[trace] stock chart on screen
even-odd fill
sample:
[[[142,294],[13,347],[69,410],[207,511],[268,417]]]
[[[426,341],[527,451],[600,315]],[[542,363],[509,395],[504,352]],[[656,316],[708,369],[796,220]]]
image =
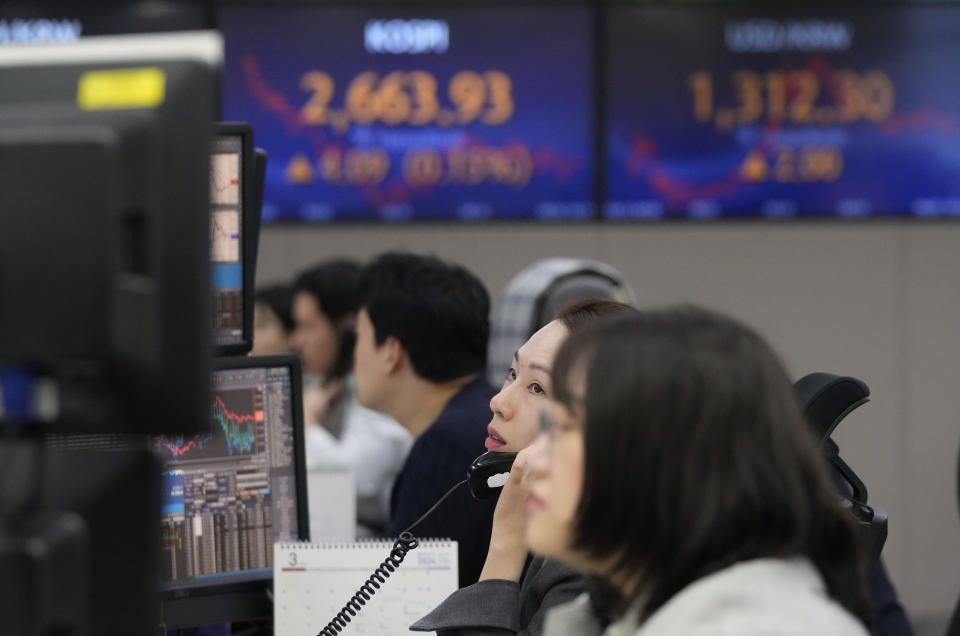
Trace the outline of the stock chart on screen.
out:
[[[243,140],[241,136],[232,134],[215,135],[211,143],[210,166],[210,235],[213,293],[213,325],[216,344],[232,344],[243,340],[243,266],[241,246],[241,231],[243,208],[241,176],[243,155]]]
[[[272,546],[275,539],[297,538],[293,419],[291,411],[291,381],[289,368],[250,367],[218,370],[213,374],[209,431],[195,436],[161,436],[154,440],[156,448],[166,459],[163,481],[164,493],[162,529],[165,579],[172,584],[187,584],[212,577],[260,575],[272,566]]]
[[[269,152],[263,220],[368,220],[533,218],[538,219],[583,219],[594,215],[592,16],[585,7],[493,8],[443,8],[420,10],[288,6],[284,7],[225,7],[219,24],[226,41],[223,99],[224,118],[252,122],[258,143]]]

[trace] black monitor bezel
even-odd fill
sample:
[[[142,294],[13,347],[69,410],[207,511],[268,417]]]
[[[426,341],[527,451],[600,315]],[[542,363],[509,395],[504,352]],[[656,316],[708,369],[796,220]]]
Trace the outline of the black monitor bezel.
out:
[[[268,592],[272,589],[273,573],[253,580],[222,582],[205,586],[175,589],[161,589],[161,614],[163,624],[169,629],[194,627],[215,623],[258,620],[272,617],[273,607]],[[273,355],[269,356],[235,356],[219,358],[213,361],[213,372],[235,369],[286,367],[290,370],[291,388],[291,405],[294,440],[294,466],[295,472],[298,539],[304,541],[309,540],[309,524],[302,402],[302,374],[299,358],[294,355]]]
[[[212,31],[168,34],[124,35],[83,38],[74,43],[0,47],[0,82],[6,90],[0,100],[0,128],[48,130],[60,125],[92,130],[91,126],[106,126],[103,138],[117,138],[123,151],[117,158],[123,168],[110,184],[90,183],[91,190],[112,191],[120,202],[105,213],[100,243],[68,233],[57,236],[74,251],[89,255],[107,243],[111,251],[96,258],[108,264],[109,297],[97,305],[105,326],[100,336],[77,329],[69,320],[59,329],[37,315],[28,333],[17,333],[20,348],[34,347],[31,331],[64,332],[80,341],[98,337],[99,343],[76,354],[77,348],[36,347],[31,351],[12,351],[8,360],[36,368],[59,385],[59,413],[46,415],[41,427],[44,432],[143,434],[197,432],[207,422],[210,343],[209,219],[200,215],[209,213],[208,136],[214,118],[223,39]],[[84,105],[78,100],[79,81],[89,73],[114,73],[146,68],[158,70],[162,88],[154,100]],[[15,235],[32,252],[4,254],[4,264],[22,288],[3,300],[16,307],[18,298],[28,301],[46,286],[32,281],[39,274],[49,280],[71,280],[80,269],[72,262],[48,256],[57,252],[48,241],[34,245],[25,236]],[[139,128],[140,141],[147,145],[149,158],[139,160],[124,127]],[[79,200],[70,200],[65,209],[75,216],[83,215]],[[57,227],[46,218],[33,218],[35,228]],[[34,262],[45,262],[60,269],[51,273],[37,268]],[[0,227],[15,217],[0,213]],[[0,357],[7,357],[9,348],[0,344]],[[88,295],[86,303],[98,302]]]
[[[254,167],[255,177],[253,201],[254,205],[253,212],[256,224],[255,231],[252,235],[252,249],[250,261],[255,275],[259,252],[259,242],[262,226],[262,208],[264,196],[265,186],[266,171],[268,159],[268,153],[263,149],[258,147],[254,147]]]
[[[47,591],[58,598],[70,598],[77,590],[64,589],[56,591],[57,586],[80,585],[79,593],[87,605],[81,624],[87,627],[81,633],[97,634],[116,633],[139,635],[154,633],[159,615],[158,601],[160,554],[160,459],[146,448],[81,449],[42,449],[39,464],[40,513],[74,513],[82,517],[87,548],[76,563],[86,564],[88,574],[79,582],[58,578],[70,571],[59,568],[66,563],[56,559],[61,553],[43,551],[44,539],[63,534],[39,535],[29,540],[35,545],[29,551],[43,567],[33,573],[34,580],[20,580],[19,586],[44,582],[49,588],[37,587],[33,592]],[[17,609],[27,612],[36,611],[49,616],[53,609],[42,601],[37,605]],[[20,528],[19,520],[5,529]]]
[[[220,122],[213,123],[211,135],[211,144],[214,138],[225,136],[238,136],[242,139],[241,162],[241,253],[240,258],[243,269],[242,278],[242,330],[240,343],[224,344],[213,343],[214,354],[218,356],[238,356],[250,353],[253,345],[253,301],[254,295],[256,252],[258,240],[260,216],[259,211],[252,213],[257,208],[258,188],[256,182],[256,161],[253,140],[253,130],[251,124],[240,122]]]

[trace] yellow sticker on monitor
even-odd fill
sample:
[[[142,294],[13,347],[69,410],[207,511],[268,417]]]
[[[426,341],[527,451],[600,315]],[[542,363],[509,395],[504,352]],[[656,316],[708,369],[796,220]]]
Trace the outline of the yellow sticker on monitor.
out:
[[[80,78],[78,85],[77,104],[84,110],[146,108],[155,107],[163,103],[165,95],[165,74],[159,67],[138,68],[94,71],[85,72]]]

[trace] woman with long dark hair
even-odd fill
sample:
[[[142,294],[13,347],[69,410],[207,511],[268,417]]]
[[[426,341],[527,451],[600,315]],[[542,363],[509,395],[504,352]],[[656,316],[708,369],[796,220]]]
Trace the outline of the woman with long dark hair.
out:
[[[534,333],[515,351],[500,390],[490,401],[492,416],[486,442],[488,450],[519,453],[509,479],[499,497],[494,514],[489,549],[478,581],[455,592],[429,614],[410,627],[414,631],[434,631],[445,636],[503,636],[511,634],[522,636],[540,636],[547,609],[574,599],[583,591],[585,583],[583,573],[557,561],[530,556],[525,540],[524,523],[525,494],[521,471],[524,449],[538,436],[540,408],[552,398],[551,367],[555,353],[566,338],[593,323],[636,311],[624,303],[598,298],[586,298],[567,307]]]
[[[855,529],[829,483],[781,363],[759,336],[734,320],[703,310],[686,307],[615,318],[572,335],[561,348],[553,365],[554,407],[543,414],[543,432],[527,453],[529,480],[527,542],[535,552],[568,562],[587,571],[596,580],[593,592],[548,613],[545,632],[548,636],[718,634],[749,636],[828,634],[844,636],[863,635],[870,613],[864,582],[865,562]]]

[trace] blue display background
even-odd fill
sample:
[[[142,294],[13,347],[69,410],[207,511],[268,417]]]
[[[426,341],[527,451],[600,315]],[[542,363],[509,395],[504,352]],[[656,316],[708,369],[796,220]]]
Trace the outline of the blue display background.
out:
[[[242,264],[230,264],[216,263],[212,265],[211,279],[213,287],[218,289],[225,288],[231,289],[241,288],[243,285],[243,268]]]
[[[178,513],[184,513],[185,509],[183,495],[183,477],[182,473],[171,471],[165,471],[162,476],[163,495],[162,508],[162,514],[167,515]]]
[[[444,219],[533,218],[560,219],[593,217],[593,99],[591,13],[587,8],[480,8],[421,10],[290,7],[231,7],[221,11],[220,26],[226,41],[223,93],[223,119],[251,122],[256,144],[269,154],[263,220]],[[505,124],[494,126],[476,122],[461,126],[353,125],[343,134],[329,126],[303,126],[299,113],[311,94],[299,87],[302,75],[312,69],[328,73],[337,85],[330,106],[343,109],[347,84],[361,73],[426,70],[437,79],[439,104],[450,109],[447,85],[456,72],[500,70],[511,78],[516,112]],[[410,148],[466,148],[477,145],[498,147],[523,145],[532,157],[532,177],[523,187],[486,181],[476,185],[443,183],[412,187],[403,176],[402,158]],[[390,173],[376,186],[341,185],[318,177],[306,185],[292,185],[286,176],[294,156],[308,157],[315,169],[324,149],[332,146],[348,152],[352,148],[382,148],[390,155]],[[363,45],[364,24],[370,19],[444,19],[449,25],[449,50],[445,53],[405,54],[368,54]]]
[[[730,20],[758,19],[785,20],[772,9],[664,7],[611,8],[607,21],[606,218],[867,216],[906,215],[929,217],[960,216],[960,67],[957,63],[960,7],[911,6],[807,11],[805,16],[792,9],[789,18],[841,21],[852,28],[852,46],[843,51],[731,52],[725,42],[725,26]],[[795,124],[771,125],[766,118],[725,131],[695,121],[689,76],[700,69],[713,76],[717,104],[735,105],[729,78],[739,68],[759,73],[787,69],[810,69],[828,78],[834,69],[850,69],[861,74],[877,69],[890,76],[896,91],[895,108],[887,121],[829,125]],[[755,183],[743,178],[740,167],[751,151],[760,151],[772,162],[784,146],[799,150],[807,145],[839,149],[843,158],[843,173],[833,182],[780,183],[775,178]],[[816,104],[831,106],[831,96],[825,89]]]

